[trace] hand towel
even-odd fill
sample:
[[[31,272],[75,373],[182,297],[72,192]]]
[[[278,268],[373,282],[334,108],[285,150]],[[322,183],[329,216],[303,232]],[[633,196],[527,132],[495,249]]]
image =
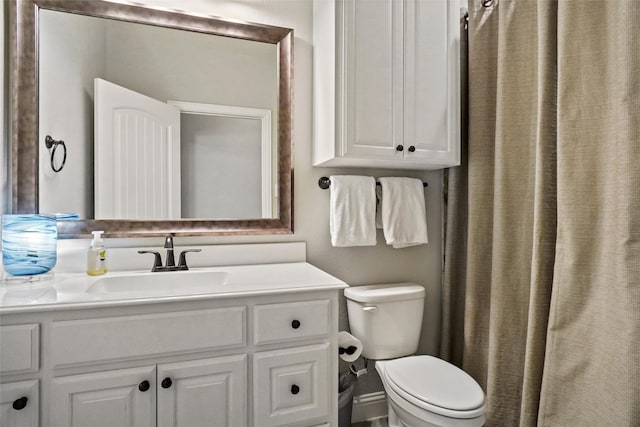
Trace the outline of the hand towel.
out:
[[[401,248],[428,243],[425,200],[423,182],[415,178],[393,178],[380,178],[381,190],[380,208],[384,235],[387,244],[397,248]]]
[[[330,230],[332,246],[337,247],[360,246],[375,246],[376,242],[375,213],[376,204],[375,191],[375,181],[374,177],[339,175],[330,177],[331,182],[330,209]]]

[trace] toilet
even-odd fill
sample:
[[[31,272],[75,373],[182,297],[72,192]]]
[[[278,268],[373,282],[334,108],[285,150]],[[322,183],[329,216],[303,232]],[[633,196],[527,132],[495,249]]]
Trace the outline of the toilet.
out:
[[[344,294],[347,299],[347,307],[351,333],[363,343],[362,356],[375,361],[375,366],[382,380],[387,397],[389,427],[429,427],[433,426],[462,427],[482,426],[485,421],[484,393],[475,380],[462,370],[443,360],[428,355],[412,356],[417,350],[422,323],[425,291],[422,286],[411,283],[396,283],[345,288]]]

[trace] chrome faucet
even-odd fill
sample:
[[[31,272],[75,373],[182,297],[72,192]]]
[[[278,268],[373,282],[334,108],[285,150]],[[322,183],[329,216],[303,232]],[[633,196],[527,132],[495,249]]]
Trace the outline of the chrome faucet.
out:
[[[186,260],[186,254],[190,252],[200,252],[202,249],[189,249],[183,250],[180,254],[179,261],[177,267],[175,264],[173,236],[169,234],[165,237],[164,248],[166,251],[166,256],[165,258],[166,262],[163,267],[161,255],[158,251],[144,250],[139,250],[138,253],[143,254],[149,253],[154,255],[154,262],[151,272],[181,271],[181,270],[189,270]]]

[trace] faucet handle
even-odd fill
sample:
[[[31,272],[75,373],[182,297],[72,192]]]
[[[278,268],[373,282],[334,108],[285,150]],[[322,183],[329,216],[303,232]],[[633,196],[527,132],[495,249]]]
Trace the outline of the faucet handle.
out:
[[[201,252],[201,249],[186,249],[181,252],[179,257],[178,268],[185,270],[189,270],[186,262],[186,254],[190,252]]]
[[[141,254],[145,254],[149,253],[150,254],[154,254],[154,263],[151,271],[154,272],[158,270],[158,269],[162,267],[162,262],[160,253],[156,251],[144,250],[139,250],[138,253]]]

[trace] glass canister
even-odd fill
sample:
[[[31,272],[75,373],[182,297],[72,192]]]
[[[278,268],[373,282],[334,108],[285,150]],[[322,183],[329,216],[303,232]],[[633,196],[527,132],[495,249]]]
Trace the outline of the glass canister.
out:
[[[46,273],[54,267],[57,261],[57,234],[56,217],[36,214],[8,214],[2,216],[2,252],[3,266],[6,272],[15,276],[28,276]]]

